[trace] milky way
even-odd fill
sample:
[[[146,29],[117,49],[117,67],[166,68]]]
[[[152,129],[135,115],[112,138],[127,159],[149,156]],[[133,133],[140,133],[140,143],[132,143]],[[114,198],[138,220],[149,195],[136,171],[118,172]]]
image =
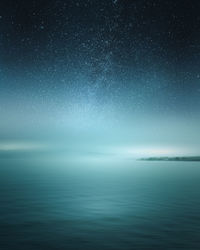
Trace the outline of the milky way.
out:
[[[68,147],[72,146],[81,149],[86,145],[90,148],[98,145],[117,147],[145,147],[178,148],[177,153],[197,154],[199,146],[200,104],[200,34],[199,1],[163,1],[143,0],[139,1],[123,0],[114,1],[110,0],[44,1],[15,1],[7,0],[0,3],[0,128],[0,137],[4,143],[25,141],[50,145],[54,144]]]

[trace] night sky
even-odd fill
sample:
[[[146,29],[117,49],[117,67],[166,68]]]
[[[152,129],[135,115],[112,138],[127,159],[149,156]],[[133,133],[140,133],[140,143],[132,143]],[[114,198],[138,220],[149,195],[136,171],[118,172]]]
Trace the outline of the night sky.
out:
[[[77,149],[112,148],[109,152],[119,152],[119,150],[144,155],[148,153],[181,155],[185,154],[196,155],[200,153],[200,135],[199,131],[200,119],[200,1],[196,0],[165,0],[69,0],[65,1],[51,0],[29,0],[1,0],[0,5],[0,137],[1,141],[0,150],[26,148],[31,145],[45,145],[49,147],[53,145],[58,149],[72,147]]]

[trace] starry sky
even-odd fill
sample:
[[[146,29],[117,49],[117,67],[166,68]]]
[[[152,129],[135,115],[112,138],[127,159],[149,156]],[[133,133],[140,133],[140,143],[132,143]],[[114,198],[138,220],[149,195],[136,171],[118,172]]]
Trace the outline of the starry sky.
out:
[[[200,2],[196,0],[165,0],[36,0],[27,1],[23,0],[1,0],[0,5],[0,144],[0,149],[28,149],[46,145],[59,149],[92,150],[101,151],[109,148],[108,152],[128,152],[132,154],[160,154],[189,154],[193,155],[200,154],[200,36]]]

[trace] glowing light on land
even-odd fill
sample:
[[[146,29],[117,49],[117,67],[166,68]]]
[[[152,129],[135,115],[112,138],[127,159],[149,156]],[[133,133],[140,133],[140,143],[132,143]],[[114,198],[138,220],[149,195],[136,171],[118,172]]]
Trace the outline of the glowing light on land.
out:
[[[172,156],[176,156],[193,155],[196,153],[194,149],[192,148],[168,146],[165,147],[161,146],[153,146],[149,145],[151,146],[139,146],[121,147],[113,149],[113,153],[115,151],[116,154],[125,157],[136,157],[134,158],[143,157],[147,157]]]

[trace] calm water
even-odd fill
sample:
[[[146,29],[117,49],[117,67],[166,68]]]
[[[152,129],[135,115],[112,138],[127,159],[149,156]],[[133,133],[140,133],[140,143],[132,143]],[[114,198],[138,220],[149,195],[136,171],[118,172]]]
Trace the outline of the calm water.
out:
[[[25,160],[3,159],[0,162],[0,249],[22,250],[69,249],[116,249],[196,249],[200,249],[200,162],[150,162],[126,161],[118,163],[108,162],[95,162],[88,164],[75,164]]]

